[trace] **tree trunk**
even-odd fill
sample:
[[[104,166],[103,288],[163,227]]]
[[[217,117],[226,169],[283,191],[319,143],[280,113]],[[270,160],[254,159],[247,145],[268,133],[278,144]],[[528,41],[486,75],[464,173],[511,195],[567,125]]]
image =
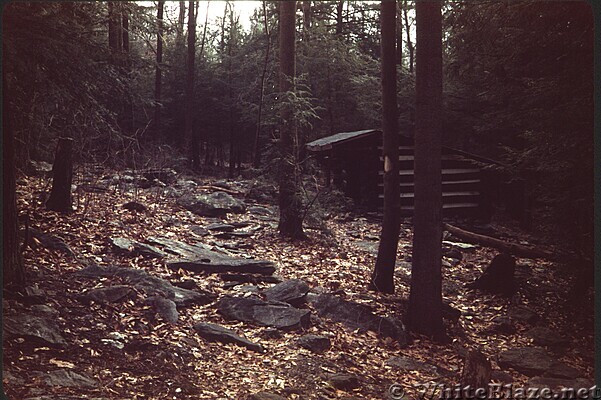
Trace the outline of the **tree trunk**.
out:
[[[61,212],[72,212],[72,204],[71,191],[73,168],[72,158],[73,138],[59,138],[53,166],[53,180],[51,193],[49,198],[46,203],[46,209]]]
[[[109,47],[113,56],[117,55],[121,52],[122,48],[121,27],[121,21],[119,9],[120,5],[113,2],[108,2],[108,35]]]
[[[410,28],[408,16],[408,6],[403,7],[403,11],[405,26],[405,30],[408,50],[409,52],[409,73],[413,73],[414,67],[414,47],[411,38],[410,32]]]
[[[265,87],[265,80],[269,59],[271,44],[271,38],[269,29],[267,16],[266,1],[262,1],[263,8],[265,33],[267,44],[261,77],[260,84],[260,94],[256,130],[253,151],[253,164],[254,168],[259,168],[260,164],[260,139],[262,115]]]
[[[343,31],[343,16],[344,0],[341,0],[337,2],[336,7],[336,35],[338,36],[342,35]]]
[[[407,316],[407,325],[411,330],[440,339],[444,338],[442,315],[441,269],[442,243],[441,139],[442,123],[442,28],[441,7],[439,2],[416,2],[417,41],[419,44],[416,77],[416,121],[414,165],[414,227],[411,286]]]
[[[233,12],[234,14],[233,8],[230,8],[230,14],[229,18],[230,22],[230,32],[228,41],[227,56],[228,85],[229,121],[229,137],[230,141],[229,145],[229,162],[228,177],[233,178],[235,174],[236,150],[236,136],[233,112],[233,90],[232,73],[233,75],[232,66],[232,48],[235,37],[235,26]]]
[[[469,386],[474,391],[479,389],[484,391],[484,396],[481,397],[476,394],[476,398],[485,398],[488,393],[489,385],[491,378],[491,364],[484,354],[476,350],[469,350],[466,357],[462,371],[460,381],[461,387]]]
[[[279,206],[280,210],[279,231],[282,236],[293,238],[300,238],[304,237],[302,226],[302,204],[297,192],[298,179],[296,168],[297,161],[294,157],[294,138],[296,137],[293,105],[287,101],[282,108],[279,146],[280,150],[279,195]],[[281,94],[293,90],[293,80],[295,76],[295,19],[296,1],[283,1],[279,3],[280,15],[280,46],[279,50],[280,62],[279,86]]]
[[[302,2],[303,20],[303,37],[306,41],[308,38],[309,33],[311,26],[312,18],[311,1],[309,0],[305,0]]]
[[[130,49],[129,28],[129,17],[128,12],[125,8],[123,11],[122,18],[122,49],[124,53],[128,54]]]
[[[164,0],[159,0],[157,8],[157,46],[156,55],[155,78],[155,98],[154,121],[154,128],[155,138],[159,138],[161,130],[161,96],[162,72],[161,70],[162,66],[163,44],[163,24],[164,4]]]
[[[10,113],[8,105],[7,86],[4,73],[6,69],[6,60],[4,60],[2,79],[2,85],[4,100],[2,103],[3,157],[3,261],[3,276],[4,288],[13,288],[18,291],[24,288],[25,281],[22,256],[19,247],[19,242],[16,195],[16,163],[15,156],[16,152],[15,145],[14,133],[11,129],[9,119]]]
[[[183,35],[184,29],[185,16],[186,6],[184,1],[180,1],[179,4],[179,10],[177,27],[176,38],[176,43],[180,43],[182,39]]]
[[[383,135],[384,181],[384,213],[378,254],[370,285],[375,290],[387,293],[394,293],[394,287],[393,275],[396,258],[400,226],[400,204],[398,131],[396,86],[396,53],[395,49],[396,33],[396,5],[394,1],[381,1],[381,49],[382,65],[381,76],[383,113],[382,117]]]
[[[193,119],[194,83],[195,61],[196,24],[196,17],[194,9],[194,1],[189,1],[188,10],[188,27],[187,50],[187,60],[186,58],[187,69],[185,93],[186,102],[185,115],[185,136],[189,144],[189,164],[191,169],[195,170],[200,166],[199,159],[199,137],[194,133],[193,124]]]

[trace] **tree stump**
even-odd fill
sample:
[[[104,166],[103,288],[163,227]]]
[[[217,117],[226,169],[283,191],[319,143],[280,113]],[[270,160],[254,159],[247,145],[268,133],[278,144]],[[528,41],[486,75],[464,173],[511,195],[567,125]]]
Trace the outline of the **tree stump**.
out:
[[[514,276],[515,268],[515,260],[512,256],[502,253],[494,257],[490,264],[479,278],[467,286],[470,288],[479,289],[492,293],[497,293],[506,295],[510,295],[514,293],[517,287]]]
[[[465,360],[461,376],[461,387],[469,386],[474,391],[480,389],[484,389],[488,394],[488,386],[491,380],[491,372],[492,370],[490,362],[483,353],[477,350],[469,350]],[[481,396],[476,396],[476,398],[484,398]]]
[[[50,196],[46,203],[46,209],[61,212],[73,212],[72,205],[71,190],[73,170],[72,152],[73,142],[73,138],[59,138],[53,166],[53,182]]]

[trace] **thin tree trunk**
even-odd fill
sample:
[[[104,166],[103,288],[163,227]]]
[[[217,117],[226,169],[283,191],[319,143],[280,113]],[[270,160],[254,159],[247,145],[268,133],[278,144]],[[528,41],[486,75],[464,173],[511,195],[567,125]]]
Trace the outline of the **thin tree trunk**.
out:
[[[184,28],[185,16],[186,6],[184,1],[180,1],[179,4],[179,8],[178,21],[176,29],[176,46],[181,43],[183,36]]]
[[[233,112],[233,98],[232,75],[232,47],[235,36],[235,30],[233,14],[233,9],[230,5],[230,33],[228,41],[227,57],[228,59],[228,92],[229,114],[229,137],[230,141],[229,146],[229,165],[228,174],[229,178],[233,178],[235,173],[236,151],[236,139]]]
[[[9,122],[10,111],[8,109],[7,85],[5,76],[6,64],[4,65],[2,76],[2,89],[4,97],[2,104],[2,120],[3,142],[2,148],[3,156],[2,164],[3,166],[3,243],[3,276],[4,288],[13,288],[18,291],[24,289],[25,280],[22,256],[19,247],[19,243],[16,195],[16,162],[15,158],[16,152],[14,135]],[[6,63],[6,59],[2,61]]]
[[[303,18],[303,38],[304,40],[308,40],[309,32],[311,27],[312,17],[311,1],[309,0],[305,0],[302,2]]]
[[[262,109],[263,105],[265,80],[268,64],[271,45],[271,38],[268,23],[266,5],[266,0],[263,0],[262,4],[263,6],[265,33],[267,44],[261,77],[260,84],[260,94],[258,111],[257,122],[253,152],[254,157],[253,160],[253,164],[254,168],[259,168],[260,164],[260,139],[262,115]]]
[[[161,130],[161,96],[162,72],[161,70],[162,66],[163,44],[163,24],[164,4],[164,0],[159,0],[157,8],[157,46],[156,55],[155,78],[155,99],[154,122],[154,128],[155,138],[159,137]]]
[[[122,48],[124,53],[128,54],[130,49],[129,28],[129,17],[127,9],[124,9],[122,15]]]
[[[405,26],[405,31],[407,43],[409,54],[409,73],[413,73],[414,67],[414,47],[413,43],[411,39],[409,22],[408,15],[408,6],[403,7],[403,11]]]
[[[445,336],[442,317],[441,263],[442,253],[442,200],[441,177],[442,99],[442,29],[441,6],[439,2],[421,2],[416,2],[417,41],[419,45],[417,56],[416,87],[416,123],[414,165],[414,227],[412,265],[412,276],[406,325],[413,331],[439,339]]]
[[[396,79],[396,6],[394,1],[383,1],[381,3],[381,45],[382,69],[381,73],[383,114],[382,118],[383,134],[384,182],[384,213],[378,254],[370,285],[375,290],[387,293],[394,293],[394,282],[393,278],[400,227],[400,205],[398,129],[397,112]]]
[[[199,166],[199,145],[198,136],[194,133],[193,124],[193,110],[194,91],[195,53],[196,31],[196,15],[194,9],[194,1],[189,1],[188,10],[188,27],[187,50],[187,72],[185,94],[186,101],[185,116],[185,136],[189,144],[189,163],[191,169],[196,170]]]
[[[279,195],[279,206],[280,210],[279,231],[282,236],[293,238],[300,238],[304,237],[302,226],[302,204],[297,192],[298,180],[296,168],[297,160],[294,159],[294,138],[296,137],[293,105],[287,101],[282,108],[279,146],[280,150]],[[281,94],[294,90],[293,81],[295,74],[295,21],[296,1],[283,1],[279,3],[280,17],[280,46],[279,50],[280,64],[279,85]]]
[[[52,188],[50,196],[46,203],[46,209],[61,212],[72,212],[72,202],[71,191],[73,168],[72,156],[73,138],[59,138],[53,166],[53,177]]]
[[[343,16],[344,0],[341,0],[337,2],[336,7],[336,35],[338,36],[342,35],[343,31]]]

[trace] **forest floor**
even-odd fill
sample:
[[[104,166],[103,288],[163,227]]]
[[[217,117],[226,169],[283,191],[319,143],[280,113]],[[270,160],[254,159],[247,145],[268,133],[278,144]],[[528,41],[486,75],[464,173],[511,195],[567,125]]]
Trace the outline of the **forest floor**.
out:
[[[26,295],[4,297],[4,319],[27,315],[53,321],[63,338],[54,344],[40,339],[41,334],[4,334],[4,389],[10,399],[185,399],[245,399],[256,393],[255,399],[387,399],[391,384],[400,384],[410,398],[419,398],[420,385],[458,383],[467,349],[478,349],[492,361],[493,381],[523,387],[534,384],[568,386],[593,381],[593,334],[591,293],[576,307],[566,304],[566,294],[571,283],[569,267],[539,259],[517,259],[516,275],[520,290],[509,298],[464,288],[479,276],[497,253],[496,249],[464,245],[457,258],[443,258],[443,300],[461,313],[457,318],[445,319],[449,343],[437,343],[421,336],[411,336],[407,345],[369,331],[350,328],[343,323],[313,318],[307,327],[282,331],[223,318],[212,303],[179,308],[178,322],[166,322],[137,292],[122,301],[82,303],[83,292],[121,282],[117,276],[86,280],[75,273],[92,264],[135,268],[174,283],[186,281],[220,298],[226,295],[253,295],[271,283],[228,285],[216,274],[170,270],[161,259],[115,253],[109,238],[122,237],[140,241],[159,236],[190,243],[201,242],[238,257],[249,257],[276,262],[280,279],[302,279],[316,292],[327,291],[370,308],[375,314],[402,317],[409,292],[412,233],[409,218],[402,223],[395,280],[396,294],[386,295],[367,290],[367,284],[375,262],[380,226],[377,216],[335,212],[328,218],[315,218],[306,227],[307,241],[289,242],[278,237],[276,198],[268,202],[269,192],[253,199],[251,192],[258,192],[257,179],[229,180],[189,176],[176,178],[184,190],[212,192],[223,188],[250,206],[261,207],[273,213],[259,218],[253,212],[231,213],[224,218],[201,217],[178,205],[168,183],[144,189],[128,183],[98,185],[102,176],[125,175],[109,170],[76,175],[75,211],[67,215],[44,210],[44,193],[49,193],[50,177],[24,174],[18,178],[18,206],[20,214],[28,214],[31,228],[61,238],[72,251],[71,255],[33,239],[24,253],[28,289]],[[262,353],[236,345],[205,341],[191,327],[200,321],[219,324],[266,348]],[[512,348],[542,348],[541,363],[553,362],[550,372],[519,370],[498,364],[501,353]],[[250,235],[228,237],[214,232],[199,234],[208,224],[246,222],[253,228]],[[486,227],[502,239],[546,246],[517,228],[493,222]],[[297,339],[307,333],[329,337],[331,348],[315,353],[298,345]],[[121,207],[132,200],[148,207],[139,213]],[[340,383],[331,374],[346,374],[357,378]],[[531,334],[534,327],[547,329],[542,337]],[[400,358],[416,363],[394,362]],[[302,307],[314,311],[309,303]]]

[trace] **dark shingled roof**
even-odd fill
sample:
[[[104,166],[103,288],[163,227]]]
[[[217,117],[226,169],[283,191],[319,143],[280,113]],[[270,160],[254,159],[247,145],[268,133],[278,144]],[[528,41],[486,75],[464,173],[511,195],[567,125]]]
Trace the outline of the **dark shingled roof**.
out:
[[[328,136],[311,142],[306,144],[307,150],[317,152],[331,149],[335,145],[365,137],[375,133],[381,133],[381,130],[372,129],[364,130],[352,132],[343,132]]]

